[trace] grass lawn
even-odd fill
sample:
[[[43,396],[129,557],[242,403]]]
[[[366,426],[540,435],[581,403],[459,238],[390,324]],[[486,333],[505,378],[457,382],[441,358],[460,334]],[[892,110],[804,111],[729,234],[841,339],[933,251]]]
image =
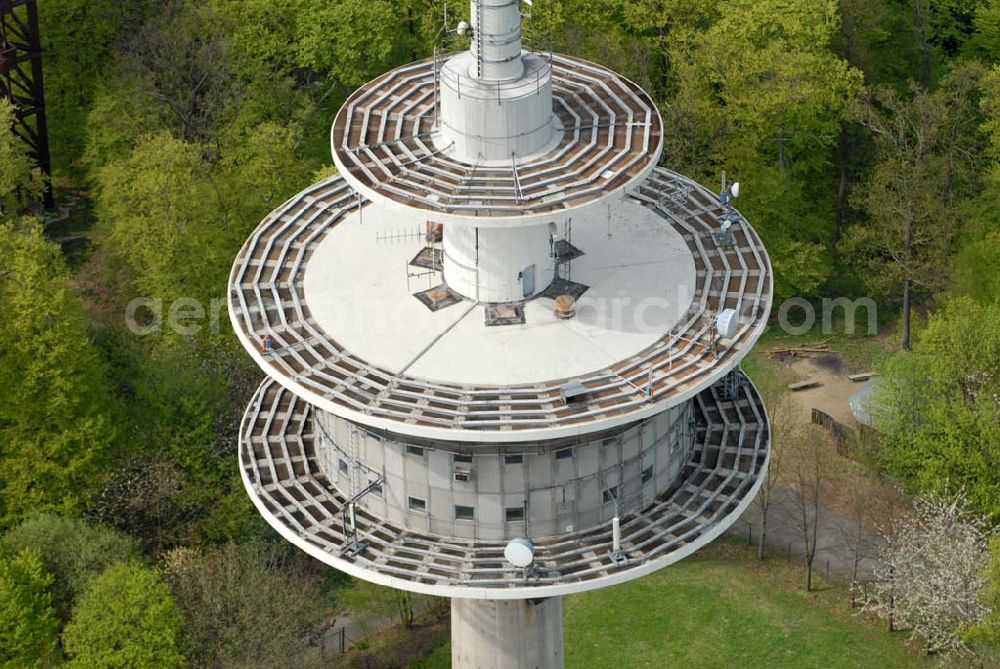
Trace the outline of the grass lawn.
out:
[[[939,661],[925,657],[905,642],[906,634],[888,634],[882,624],[850,613],[844,589],[834,588],[808,594],[801,590],[799,568],[777,559],[759,565],[745,546],[721,543],[696,556],[647,577],[626,584],[565,598],[565,665],[572,668],[641,667],[749,667],[830,668],[867,667],[894,668],[939,666]],[[449,667],[450,648],[444,643],[411,667]]]
[[[798,583],[786,582],[798,572],[782,563],[759,568],[750,561],[721,556],[690,559],[628,584],[568,598],[565,603],[566,665],[570,667],[604,667],[622,664],[632,667],[925,667],[934,664],[905,646],[898,637],[849,612],[842,590],[806,594]]]

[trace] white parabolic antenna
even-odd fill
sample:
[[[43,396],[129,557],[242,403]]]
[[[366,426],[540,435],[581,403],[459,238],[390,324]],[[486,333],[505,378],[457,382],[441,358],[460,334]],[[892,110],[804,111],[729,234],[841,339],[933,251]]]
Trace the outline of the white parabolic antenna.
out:
[[[506,546],[504,552],[506,560],[515,566],[523,568],[532,565],[534,554],[534,547],[532,542],[527,539],[513,539]]]

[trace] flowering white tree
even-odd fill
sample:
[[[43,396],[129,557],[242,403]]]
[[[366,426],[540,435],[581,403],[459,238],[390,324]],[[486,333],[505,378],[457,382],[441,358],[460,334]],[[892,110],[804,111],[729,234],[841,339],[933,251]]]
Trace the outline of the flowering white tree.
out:
[[[884,543],[879,551],[874,583],[862,608],[912,631],[913,635],[923,640],[929,653],[973,653],[963,639],[964,628],[982,619],[989,611],[978,598],[985,583],[985,566],[988,560],[988,545],[994,530],[985,517],[969,510],[964,492],[955,496],[917,498],[912,513],[898,521],[891,532],[883,532]]]

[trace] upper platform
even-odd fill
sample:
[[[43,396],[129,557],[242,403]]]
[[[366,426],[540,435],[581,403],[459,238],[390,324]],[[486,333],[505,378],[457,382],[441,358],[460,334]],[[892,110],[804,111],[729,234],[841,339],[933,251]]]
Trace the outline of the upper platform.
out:
[[[571,280],[588,285],[575,320],[561,322],[552,316],[553,299],[542,296],[523,305],[524,324],[485,327],[484,306],[465,299],[432,313],[412,295],[431,286],[435,275],[414,278],[411,259],[424,245],[420,218],[393,216],[363,199],[341,178],[328,179],[295,196],[264,221],[238,255],[230,280],[230,314],[238,336],[265,371],[296,394],[336,415],[395,433],[446,441],[515,442],[586,434],[645,418],[694,396],[737,365],[762,332],[771,306],[772,281],[770,261],[755,231],[741,218],[727,235],[718,235],[724,211],[713,193],[667,170],[658,169],[631,194],[614,203],[606,220],[584,216],[573,222],[572,241],[585,254],[573,261]],[[725,308],[739,313],[737,332],[731,339],[715,340],[715,316]],[[569,381],[580,382],[587,395],[568,403],[559,391]],[[648,323],[638,318],[643,304],[651,305]]]
[[[391,210],[371,204],[361,212],[350,212],[318,242],[303,275],[302,295],[319,329],[351,353],[397,376],[405,374],[437,383],[505,387],[586,375],[642,352],[682,319],[691,304],[697,283],[694,257],[681,233],[635,199],[625,198],[615,205],[609,221],[607,211],[591,210],[575,218],[569,227],[573,249],[583,254],[573,260],[569,274],[574,287],[587,290],[576,300],[576,317],[563,320],[554,315],[552,298],[539,297],[522,303],[524,324],[491,327],[485,321],[485,307],[467,299],[433,311],[413,295],[433,288],[442,282],[440,273],[408,264],[424,244],[417,235],[405,233],[421,229],[416,220],[408,228]]]
[[[346,102],[333,123],[331,143],[335,162],[348,183],[372,201],[420,211],[437,222],[464,223],[480,227],[530,225],[548,221],[636,185],[649,176],[662,150],[662,122],[652,99],[637,85],[598,65],[566,56],[531,56],[529,73],[537,71],[538,87],[551,78],[552,128],[555,140],[533,155],[469,162],[449,143],[440,141],[438,84],[458,96],[443,60],[428,59],[390,71],[357,90]],[[511,85],[522,89],[532,76],[513,82],[480,82],[468,95],[496,94],[497,100],[508,100]]]

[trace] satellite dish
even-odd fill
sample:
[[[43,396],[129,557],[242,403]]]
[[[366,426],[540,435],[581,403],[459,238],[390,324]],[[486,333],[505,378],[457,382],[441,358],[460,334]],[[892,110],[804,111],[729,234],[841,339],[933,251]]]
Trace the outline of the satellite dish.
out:
[[[738,328],[738,312],[734,309],[726,309],[717,315],[716,324],[716,329],[720,338],[727,339],[731,339],[737,334]]]
[[[516,567],[525,568],[532,564],[534,556],[534,547],[532,542],[527,539],[514,539],[509,542],[505,548],[504,553],[506,560]]]
[[[733,198],[738,198],[740,193],[740,182],[734,182],[731,187],[731,191]]]
[[[468,32],[470,28],[470,24],[466,21],[462,20],[458,25],[456,31],[461,36],[465,36]]]

